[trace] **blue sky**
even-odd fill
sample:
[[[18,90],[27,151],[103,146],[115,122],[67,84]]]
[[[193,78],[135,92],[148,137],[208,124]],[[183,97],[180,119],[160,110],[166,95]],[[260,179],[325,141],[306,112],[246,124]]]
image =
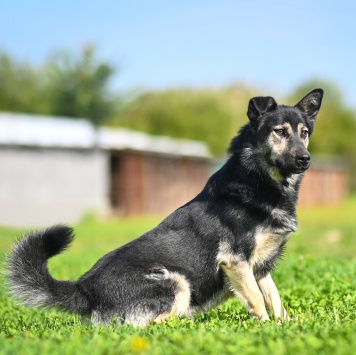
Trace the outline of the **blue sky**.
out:
[[[196,0],[124,0],[63,0],[59,1],[29,0],[1,0],[0,5],[0,48],[20,58],[40,65],[49,54],[60,48],[78,49],[89,43],[97,45],[100,58],[108,61],[118,67],[118,73],[113,82],[114,89],[129,90],[134,88],[159,89],[177,86],[218,86],[240,81],[262,87],[266,95],[284,96],[306,80],[317,77],[332,80],[342,89],[346,102],[356,107],[356,2],[352,0],[306,0],[292,1],[272,0],[268,1]]]

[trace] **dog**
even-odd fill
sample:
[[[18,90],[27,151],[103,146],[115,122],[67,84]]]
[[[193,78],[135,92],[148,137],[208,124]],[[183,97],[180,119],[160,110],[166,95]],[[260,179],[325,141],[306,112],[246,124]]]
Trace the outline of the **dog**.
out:
[[[160,322],[173,315],[190,317],[215,307],[234,295],[241,299],[251,317],[265,321],[269,320],[269,310],[275,320],[287,320],[288,316],[271,275],[289,237],[297,229],[296,208],[298,192],[303,175],[310,165],[310,155],[307,148],[322,101],[323,89],[314,89],[294,106],[278,105],[272,97],[254,97],[249,102],[247,114],[249,121],[232,140],[228,152],[229,156],[224,166],[210,177],[202,191],[192,200],[175,211],[154,228],[137,239],[105,255],[86,273],[76,281],[58,281],[50,275],[47,266],[47,261],[67,248],[73,239],[73,229],[64,225],[57,225],[47,229],[29,234],[15,245],[7,260],[7,277],[10,291],[14,297],[29,306],[54,306],[66,311],[78,313],[91,318],[92,323],[108,325],[115,320],[125,324],[144,327],[154,322]]]

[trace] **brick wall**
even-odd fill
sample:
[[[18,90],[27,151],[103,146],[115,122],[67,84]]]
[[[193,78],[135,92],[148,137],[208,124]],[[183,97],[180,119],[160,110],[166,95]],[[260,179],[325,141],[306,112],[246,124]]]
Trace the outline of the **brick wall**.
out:
[[[124,153],[122,152],[113,156],[112,161],[112,182],[111,199],[114,210],[118,213],[124,215],[147,214],[167,214],[186,203],[197,195],[203,188],[210,175],[211,169],[211,164],[209,160],[205,159],[195,159],[180,157],[159,156],[128,152]]]
[[[348,182],[347,171],[339,167],[327,166],[323,167],[314,167],[309,169],[305,174],[301,187],[299,201],[299,206],[309,206],[327,204],[336,204],[341,202],[346,196],[348,192]]]

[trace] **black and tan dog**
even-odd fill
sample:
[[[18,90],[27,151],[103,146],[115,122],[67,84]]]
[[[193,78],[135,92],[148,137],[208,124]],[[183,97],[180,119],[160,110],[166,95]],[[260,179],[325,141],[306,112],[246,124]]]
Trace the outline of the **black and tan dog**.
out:
[[[65,249],[73,239],[72,229],[65,226],[56,226],[27,236],[16,244],[7,261],[7,274],[12,295],[30,306],[56,306],[68,311],[90,316],[94,324],[109,324],[114,318],[138,326],[145,326],[153,322],[160,321],[173,314],[190,316],[211,309],[235,294],[243,301],[250,315],[256,319],[269,320],[267,309],[273,313],[274,318],[284,319],[288,317],[270,273],[274,268],[290,235],[297,228],[296,207],[299,187],[305,170],[309,168],[310,158],[307,148],[321,104],[323,92],[320,88],[309,93],[295,107],[278,105],[272,97],[257,97],[250,100],[248,110],[249,121],[232,141],[229,150],[229,158],[224,166],[211,177],[200,194],[174,212],[155,228],[133,241],[105,255],[85,274],[76,281],[57,281],[48,273],[47,260]]]

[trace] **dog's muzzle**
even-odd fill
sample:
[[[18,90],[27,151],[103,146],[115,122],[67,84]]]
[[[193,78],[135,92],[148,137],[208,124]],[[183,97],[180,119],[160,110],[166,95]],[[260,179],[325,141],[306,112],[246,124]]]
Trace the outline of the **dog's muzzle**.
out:
[[[308,169],[310,165],[310,158],[311,158],[309,153],[304,153],[296,156],[296,160],[297,166],[300,170],[304,171]]]

